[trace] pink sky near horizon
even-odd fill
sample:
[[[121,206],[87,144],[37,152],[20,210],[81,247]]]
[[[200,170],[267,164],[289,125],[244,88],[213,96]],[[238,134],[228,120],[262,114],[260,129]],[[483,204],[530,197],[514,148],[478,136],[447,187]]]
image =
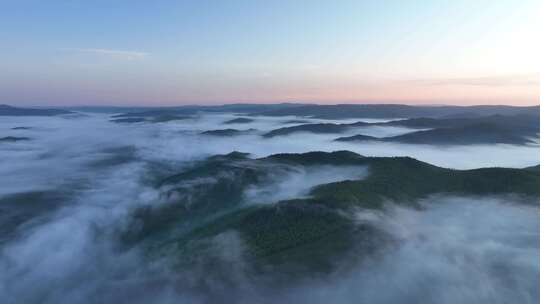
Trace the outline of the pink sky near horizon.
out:
[[[320,0],[304,1],[284,1],[277,4],[263,1],[202,3],[190,1],[167,3],[129,2],[41,1],[7,3],[0,15],[0,26],[6,29],[1,42],[8,47],[0,48],[0,104],[28,106],[55,105],[65,106],[82,105],[158,105],[301,102],[310,103],[381,103],[474,105],[483,104],[540,105],[540,0],[412,1],[366,1],[342,0],[332,3]]]

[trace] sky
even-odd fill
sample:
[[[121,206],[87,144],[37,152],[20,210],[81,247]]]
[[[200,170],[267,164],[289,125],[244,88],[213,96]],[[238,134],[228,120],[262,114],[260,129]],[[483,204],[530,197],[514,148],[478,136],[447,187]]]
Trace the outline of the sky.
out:
[[[170,1],[108,0],[0,0],[0,103],[15,105],[150,105],[215,104],[243,102],[266,103],[281,102],[349,103],[468,104],[506,104],[523,105],[540,104],[540,0],[475,0],[431,1],[289,0]]]

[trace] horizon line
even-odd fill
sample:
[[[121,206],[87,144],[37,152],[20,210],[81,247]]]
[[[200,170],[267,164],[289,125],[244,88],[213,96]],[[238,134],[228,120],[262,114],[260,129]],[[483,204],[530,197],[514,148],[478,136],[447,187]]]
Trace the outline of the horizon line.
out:
[[[394,102],[390,101],[384,102],[339,102],[333,103],[311,102],[303,102],[299,101],[295,102],[287,101],[281,102],[275,101],[277,102],[230,102],[210,104],[187,104],[169,105],[171,104],[155,105],[125,104],[108,104],[92,105],[88,104],[74,105],[56,105],[52,104],[48,105],[17,105],[6,103],[0,103],[0,106],[4,105],[13,107],[28,108],[167,108],[190,107],[210,107],[250,105],[287,105],[285,104],[304,106],[363,106],[400,105],[404,106],[419,107],[461,107],[465,108],[472,107],[516,107],[521,108],[536,107],[540,107],[540,103],[527,105],[506,104],[502,103],[494,104],[463,104],[441,103],[421,104],[401,102]]]

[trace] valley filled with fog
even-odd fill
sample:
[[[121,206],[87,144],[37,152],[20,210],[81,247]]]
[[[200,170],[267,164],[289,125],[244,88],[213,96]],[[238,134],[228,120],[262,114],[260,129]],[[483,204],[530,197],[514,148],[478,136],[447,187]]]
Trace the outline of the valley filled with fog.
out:
[[[131,303],[536,303],[540,295],[540,221],[539,182],[540,148],[535,137],[527,137],[527,143],[443,144],[419,144],[373,140],[335,141],[340,137],[362,135],[371,138],[388,138],[431,129],[388,124],[408,117],[322,118],[291,115],[258,115],[222,111],[198,112],[180,117],[126,118],[115,113],[80,112],[49,116],[0,116],[0,197],[0,298],[2,303],[117,303],[129,298]],[[273,130],[310,124],[332,125],[340,131],[297,131],[280,136],[264,136]]]

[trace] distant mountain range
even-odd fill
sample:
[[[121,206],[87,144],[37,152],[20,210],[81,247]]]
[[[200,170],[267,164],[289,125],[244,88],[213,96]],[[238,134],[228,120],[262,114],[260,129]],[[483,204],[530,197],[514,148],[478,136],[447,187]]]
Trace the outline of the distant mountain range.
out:
[[[507,106],[421,106],[395,105],[320,105],[298,104],[272,104],[268,105],[248,104],[232,104],[219,106],[185,106],[166,108],[131,108],[142,110],[113,115],[111,121],[120,123],[161,122],[189,119],[201,112],[219,113],[224,112],[234,112],[252,116],[253,118],[240,117],[229,120],[223,124],[250,124],[258,115],[281,116],[299,116],[336,119],[343,118],[406,118],[383,123],[368,123],[359,121],[355,123],[309,123],[275,129],[262,135],[267,138],[302,132],[325,134],[338,134],[348,131],[354,131],[355,127],[376,126],[396,126],[417,129],[428,129],[397,136],[379,138],[358,134],[352,136],[335,138],[339,141],[376,141],[418,144],[431,144],[452,145],[505,143],[522,145],[531,143],[540,131],[540,106],[523,107]],[[5,105],[0,105],[0,116],[54,116],[75,113],[64,109],[21,108]],[[252,133],[233,129],[203,131],[203,135],[230,136]],[[104,111],[109,108],[98,107],[97,110]],[[110,108],[109,110],[117,111],[123,108]]]
[[[500,105],[460,106],[418,106],[394,104],[351,104],[323,105],[300,103],[279,103],[275,104],[232,104],[209,106],[192,105],[169,107],[115,107],[99,106],[57,107],[49,109],[24,109],[0,104],[0,113],[16,113],[16,110],[23,111],[40,111],[44,113],[48,112],[52,115],[64,114],[70,111],[113,113],[126,113],[139,116],[145,115],[182,114],[186,115],[195,114],[200,112],[231,113],[272,116],[297,116],[332,119],[353,118],[413,118],[426,117],[449,118],[471,118],[480,116],[501,115],[516,115],[521,114],[540,115],[540,106],[531,106],[523,107]]]
[[[540,106],[521,107],[509,106],[415,106],[392,104],[364,105],[357,105],[344,104],[340,105],[306,105],[295,107],[278,109],[256,113],[256,115],[277,116],[289,116],[289,115],[331,119],[356,118],[410,118],[427,117],[450,118],[460,118],[495,115],[497,114],[506,115],[515,115],[519,114],[540,115]]]
[[[111,113],[115,114],[120,113],[136,115],[146,115],[179,114],[189,115],[201,112],[230,113],[241,113],[245,114],[263,112],[289,108],[302,106],[307,104],[281,103],[276,104],[237,104],[215,105],[195,105],[175,106],[153,107],[133,107],[103,106],[89,106],[63,107],[63,109],[74,111],[89,112],[106,113]]]
[[[210,106],[201,106],[193,105],[170,107],[94,107],[89,106],[81,107],[67,107],[62,109],[74,111],[113,113],[136,113],[151,112],[165,114],[195,114],[201,112],[231,113],[272,116],[295,116],[332,119],[355,118],[413,118],[426,117],[449,118],[471,118],[479,116],[487,116],[499,114],[504,115],[516,115],[521,114],[540,115],[540,106],[529,106],[523,107],[500,105],[456,106],[418,106],[394,104],[353,104],[321,105],[305,103],[279,103],[275,104],[233,104]]]
[[[540,131],[540,116],[520,114],[516,115],[502,115],[498,114],[489,116],[478,116],[471,118],[415,118],[379,123],[370,123],[360,122],[344,124],[326,123],[305,124],[289,127],[278,128],[263,135],[265,137],[283,136],[300,132],[324,134],[338,134],[348,131],[354,131],[356,127],[377,126],[395,126],[416,129],[427,129],[396,136],[380,138],[359,134],[352,136],[336,138],[337,141],[374,141],[395,142],[417,144],[443,144],[448,145],[471,144],[492,144],[496,143],[515,144],[524,144],[533,143],[533,138],[537,138]]]
[[[30,108],[24,108],[14,107],[7,105],[0,105],[0,116],[53,116],[67,114],[72,114],[73,112],[61,109],[52,109]]]
[[[486,144],[508,144],[523,145],[535,142],[529,138],[539,137],[534,132],[534,134],[520,130],[505,127],[492,123],[478,123],[448,128],[439,128],[428,130],[418,131],[396,136],[379,138],[362,135],[358,135],[347,137],[341,137],[336,139],[336,141],[371,141],[394,142],[414,144],[451,145]]]

